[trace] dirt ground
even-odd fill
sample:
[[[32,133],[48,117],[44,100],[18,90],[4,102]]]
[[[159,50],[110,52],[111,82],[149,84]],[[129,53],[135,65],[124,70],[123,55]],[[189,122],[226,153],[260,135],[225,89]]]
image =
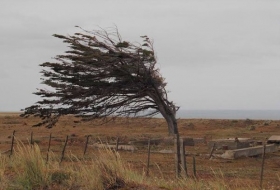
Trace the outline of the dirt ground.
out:
[[[50,129],[42,127],[32,127],[39,119],[31,117],[27,119],[19,117],[19,113],[0,113],[0,153],[7,152],[11,146],[12,134],[15,129],[15,138],[24,142],[30,141],[31,133],[33,133],[33,141],[39,144],[43,152],[47,150],[48,143],[50,134],[52,134],[51,150],[59,155],[63,147],[66,136],[70,137],[66,150],[66,155],[74,154],[82,157],[84,150],[87,135],[90,135],[90,139],[86,157],[91,157],[96,151],[92,145],[96,142],[101,142],[114,143],[118,137],[120,144],[135,140],[140,140],[152,138],[161,138],[168,137],[167,125],[163,119],[156,118],[152,119],[144,118],[120,118],[100,126],[97,121],[82,122],[77,118],[70,116],[62,117],[57,125]],[[237,179],[242,180],[259,181],[262,158],[261,156],[246,158],[241,158],[234,160],[227,160],[215,158],[209,159],[210,150],[207,146],[207,142],[213,139],[222,138],[251,138],[257,141],[264,141],[272,135],[280,135],[280,121],[268,120],[252,120],[248,119],[244,120],[184,119],[179,119],[178,123],[180,135],[195,138],[204,138],[206,142],[186,147],[188,173],[189,177],[193,175],[193,158],[196,158],[196,173],[199,178],[207,178],[216,174],[222,173],[223,177],[233,181]],[[172,149],[172,147],[160,146],[152,146],[150,173],[155,176],[166,178],[172,178],[175,176],[174,169],[174,154],[159,154],[157,150]],[[264,176],[264,180],[266,184],[280,183],[280,152],[266,154]],[[131,167],[139,172],[145,172],[147,159],[147,148],[144,146],[133,152],[129,151],[119,151],[122,159],[128,163]]]

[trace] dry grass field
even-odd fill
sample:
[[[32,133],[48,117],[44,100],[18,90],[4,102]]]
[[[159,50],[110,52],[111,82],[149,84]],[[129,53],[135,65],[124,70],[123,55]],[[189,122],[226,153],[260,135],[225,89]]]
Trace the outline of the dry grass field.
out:
[[[280,135],[280,121],[248,120],[232,120],[180,119],[178,122],[180,135],[196,138],[205,138],[206,142],[186,147],[188,175],[190,180],[186,180],[179,185],[175,185],[176,181],[174,169],[174,154],[161,154],[156,151],[160,150],[173,148],[161,145],[151,147],[150,176],[144,178],[142,186],[137,188],[129,186],[121,189],[228,189],[258,189],[259,185],[260,173],[262,157],[260,156],[245,158],[241,158],[234,160],[227,160],[216,158],[209,159],[209,149],[206,144],[210,139],[239,137],[252,138],[259,141],[263,141],[267,138],[274,134]],[[168,137],[167,125],[163,119],[155,118],[151,119],[143,118],[119,118],[106,124],[100,125],[98,121],[82,122],[77,118],[70,116],[62,117],[57,125],[50,129],[39,127],[32,127],[38,120],[38,118],[29,118],[27,119],[19,117],[19,113],[0,113],[0,150],[1,156],[7,155],[11,145],[12,134],[14,130],[17,143],[21,141],[26,144],[30,140],[31,132],[33,132],[33,140],[37,143],[41,150],[43,158],[47,152],[48,143],[50,132],[52,136],[51,149],[57,157],[60,157],[66,136],[69,135],[69,141],[66,148],[66,154],[65,159],[62,164],[66,165],[74,162],[69,158],[73,155],[80,159],[90,160],[95,156],[99,154],[97,149],[91,145],[96,142],[114,143],[118,137],[120,143],[128,143],[129,141]],[[264,189],[280,189],[280,152],[266,154],[263,185]],[[123,162],[133,171],[143,176],[146,170],[147,160],[147,148],[143,146],[134,152],[121,150],[118,152]],[[91,135],[87,153],[83,157],[83,153],[87,135]],[[193,156],[196,160],[196,179],[193,175]],[[3,172],[9,174],[8,170]],[[158,182],[150,182],[154,180]]]

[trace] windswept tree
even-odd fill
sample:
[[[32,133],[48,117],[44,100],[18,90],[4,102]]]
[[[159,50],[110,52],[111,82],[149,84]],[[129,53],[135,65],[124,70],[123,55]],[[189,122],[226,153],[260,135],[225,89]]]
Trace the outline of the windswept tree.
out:
[[[166,119],[168,126],[169,134],[178,134],[176,118],[176,112],[178,109],[173,102],[168,100],[167,93],[165,88],[166,84],[156,65],[157,61],[152,42],[147,36],[141,36],[143,43],[131,43],[122,39],[116,28],[111,33],[105,30],[83,31],[70,36],[58,35],[53,35],[69,45],[69,49],[64,55],[58,55],[54,58],[55,62],[46,62],[40,65],[44,68],[41,72],[43,76],[42,83],[50,87],[50,90],[44,89],[39,89],[35,94],[43,98],[31,106],[24,109],[23,116],[27,117],[33,115],[42,118],[41,122],[34,126],[40,126],[44,125],[50,128],[57,122],[60,116],[70,114],[89,120],[99,118],[123,116],[152,116],[159,113]]]
[[[173,102],[168,100],[166,89],[166,84],[156,65],[157,61],[152,42],[147,36],[141,36],[143,41],[141,44],[124,41],[116,28],[111,32],[104,30],[84,31],[67,36],[54,34],[54,36],[61,39],[69,45],[69,50],[62,55],[58,55],[54,58],[55,62],[46,62],[40,65],[44,68],[41,72],[43,76],[42,83],[52,88],[46,89],[39,89],[35,94],[43,98],[31,106],[24,109],[22,116],[27,117],[31,115],[42,118],[40,122],[34,126],[40,126],[44,125],[49,128],[53,127],[58,120],[60,116],[71,114],[86,120],[92,120],[98,118],[125,116],[152,116],[160,113],[165,119],[168,125],[168,130],[170,134],[176,135],[177,141],[177,158],[176,170],[180,172],[180,147],[178,139],[179,138],[176,117],[176,112],[178,109]]]

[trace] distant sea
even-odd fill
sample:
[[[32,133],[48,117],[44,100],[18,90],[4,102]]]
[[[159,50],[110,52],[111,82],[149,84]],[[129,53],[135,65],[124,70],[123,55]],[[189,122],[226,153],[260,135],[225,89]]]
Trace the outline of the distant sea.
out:
[[[176,117],[182,119],[246,119],[265,120],[280,120],[280,110],[191,110],[179,109],[177,113]],[[22,112],[6,112],[8,111],[2,112],[0,110],[0,114],[6,114],[4,113],[10,114],[14,113],[15,114],[19,114]],[[154,117],[161,118],[163,117],[159,114]]]
[[[280,110],[179,110],[177,113],[177,118],[179,118],[184,119],[182,118],[191,119],[245,119],[266,120],[280,120]]]

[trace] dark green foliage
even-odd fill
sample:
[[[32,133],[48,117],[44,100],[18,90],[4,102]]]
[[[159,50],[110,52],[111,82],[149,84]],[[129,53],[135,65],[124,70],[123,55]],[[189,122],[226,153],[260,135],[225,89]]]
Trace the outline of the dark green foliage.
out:
[[[48,127],[52,127],[61,115],[72,114],[88,119],[103,118],[109,116],[124,116],[137,115],[152,116],[160,112],[166,117],[175,116],[177,108],[173,104],[167,100],[167,94],[165,90],[166,84],[160,74],[156,66],[157,61],[155,55],[152,42],[147,36],[140,36],[143,40],[143,45],[134,44],[122,40],[117,30],[111,33],[104,30],[84,31],[81,33],[75,33],[73,36],[53,35],[69,45],[69,50],[65,54],[56,56],[54,62],[46,62],[40,65],[44,68],[41,72],[43,76],[42,83],[52,88],[53,90],[39,89],[35,94],[44,98],[32,106],[25,108],[23,116],[35,115],[41,117],[43,121],[35,126],[45,125]]]

